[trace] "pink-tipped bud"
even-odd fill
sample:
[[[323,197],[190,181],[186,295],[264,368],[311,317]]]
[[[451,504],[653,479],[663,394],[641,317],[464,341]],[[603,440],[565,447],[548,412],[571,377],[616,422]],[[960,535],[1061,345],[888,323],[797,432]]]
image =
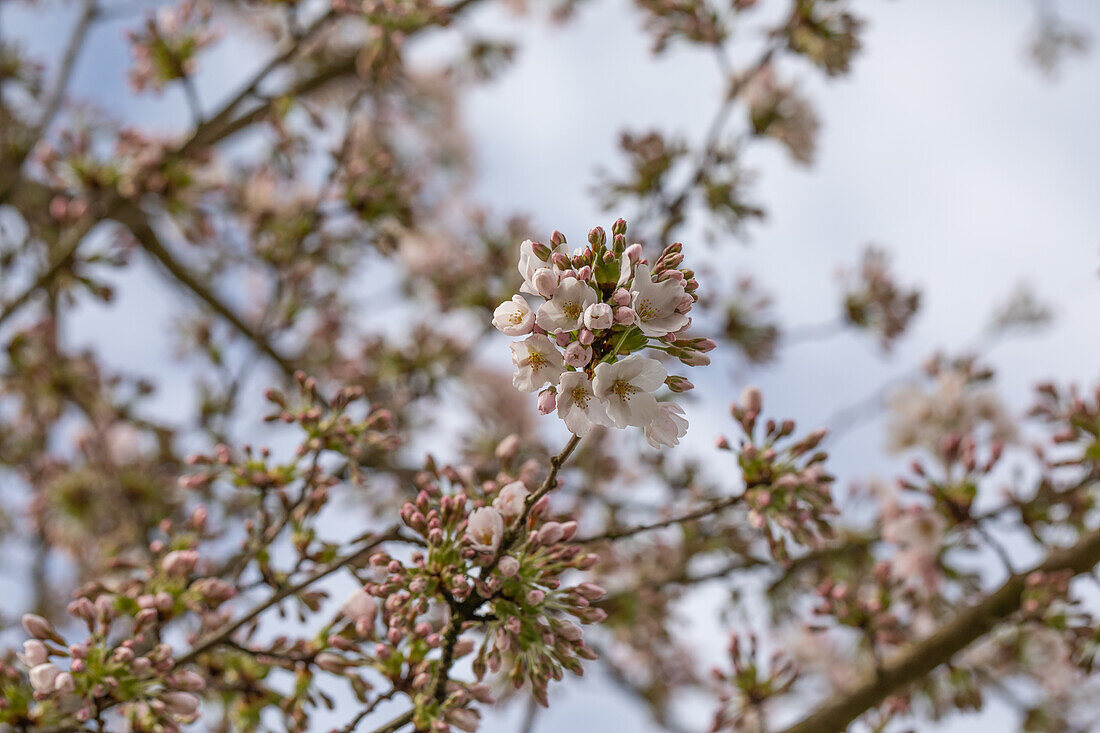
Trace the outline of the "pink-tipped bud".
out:
[[[739,401],[740,408],[747,413],[754,413],[759,414],[762,409],[762,392],[758,387],[750,385],[745,388],[742,392]]]
[[[615,309],[614,314],[614,320],[617,325],[632,325],[636,319],[636,313],[630,306],[623,306]]]
[[[552,388],[544,391],[538,396],[538,410],[540,414],[547,415],[553,412],[556,408],[556,391]]]
[[[24,614],[22,617],[22,624],[27,633],[38,639],[53,639],[56,635],[50,623],[44,617],[34,614]]]

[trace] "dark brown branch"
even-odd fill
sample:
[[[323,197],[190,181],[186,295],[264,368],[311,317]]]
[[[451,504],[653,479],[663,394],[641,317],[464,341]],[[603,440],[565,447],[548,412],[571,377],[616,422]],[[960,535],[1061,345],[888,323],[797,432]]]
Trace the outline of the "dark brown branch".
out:
[[[144,251],[163,266],[172,277],[254,344],[256,348],[272,360],[288,378],[293,378],[297,368],[290,359],[283,355],[271,344],[266,335],[251,326],[194,274],[168,251],[150,224],[144,212],[132,205],[124,206],[115,218],[130,230]]]
[[[1027,578],[1032,572],[1052,573],[1067,570],[1076,575],[1091,571],[1100,561],[1100,529],[1088,535],[1071,547],[1052,552],[1044,562],[1028,572],[1014,575],[980,603],[959,613],[949,622],[933,634],[884,664],[878,676],[867,680],[853,690],[838,695],[799,722],[785,729],[780,733],[833,733],[843,730],[865,712],[913,682],[927,675],[986,634],[1020,608]]]

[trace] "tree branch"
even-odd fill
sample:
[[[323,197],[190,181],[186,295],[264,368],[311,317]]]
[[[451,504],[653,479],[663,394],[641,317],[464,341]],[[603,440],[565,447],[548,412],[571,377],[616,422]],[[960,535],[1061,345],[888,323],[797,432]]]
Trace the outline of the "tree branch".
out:
[[[1052,552],[1045,561],[1028,572],[1014,575],[977,605],[962,611],[936,632],[885,663],[878,676],[867,680],[855,689],[840,694],[797,723],[785,729],[780,733],[828,733],[844,730],[861,715],[907,685],[930,673],[939,666],[949,662],[955,655],[986,634],[1020,608],[1026,584],[1026,577],[1033,572],[1050,573],[1069,570],[1075,575],[1090,571],[1100,560],[1100,530],[1096,530],[1071,547]]]
[[[292,378],[298,368],[274,347],[265,335],[251,326],[215,293],[205,285],[167,250],[150,224],[144,212],[132,204],[122,207],[114,218],[129,229],[146,253],[162,265],[172,277],[254,344],[256,348],[272,360],[288,378]]]
[[[227,641],[231,635],[269,609],[289,597],[295,595],[313,584],[362,558],[365,554],[384,542],[399,539],[398,528],[392,528],[384,533],[376,536],[368,543],[339,560],[334,561],[311,574],[301,581],[277,592],[232,623],[213,632],[195,645],[192,649],[176,660],[176,666],[181,666],[194,661],[202,654]]]
[[[698,509],[660,521],[615,530],[611,530],[601,534],[575,540],[574,543],[579,544],[593,543],[603,541],[612,541],[663,528],[704,518],[721,511],[740,502],[744,496],[738,495],[713,501]]]

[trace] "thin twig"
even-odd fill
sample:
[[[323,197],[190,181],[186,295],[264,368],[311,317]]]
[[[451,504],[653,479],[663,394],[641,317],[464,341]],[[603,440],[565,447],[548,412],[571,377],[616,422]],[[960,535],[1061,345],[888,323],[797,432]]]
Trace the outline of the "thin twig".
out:
[[[322,579],[357,561],[380,544],[398,538],[397,528],[392,528],[386,532],[376,536],[368,543],[340,559],[329,564],[314,572],[302,580],[275,593],[235,621],[215,631],[194,645],[190,650],[175,661],[176,666],[181,666],[193,661],[206,652],[227,641],[232,634],[249,623],[270,608],[305,589]]]

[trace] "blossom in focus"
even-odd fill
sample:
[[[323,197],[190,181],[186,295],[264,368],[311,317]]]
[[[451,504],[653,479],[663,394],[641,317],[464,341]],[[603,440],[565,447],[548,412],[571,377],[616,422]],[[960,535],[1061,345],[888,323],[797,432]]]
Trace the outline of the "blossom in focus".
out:
[[[565,372],[561,378],[557,400],[557,411],[569,430],[575,435],[582,437],[588,433],[592,425],[611,425],[607,415],[605,403],[595,395],[592,384],[587,375],[581,372]]]
[[[549,246],[526,239],[520,246],[518,270],[525,280],[519,291],[546,299],[537,306],[518,294],[496,307],[492,324],[505,335],[527,337],[511,345],[514,387],[524,392],[538,392],[537,411],[545,415],[555,411],[575,436],[587,435],[593,424],[643,427],[648,443],[655,447],[676,446],[688,426],[682,410],[671,403],[659,408],[655,393],[665,384],[673,394],[693,389],[692,383],[680,374],[669,377],[659,362],[642,354],[651,347],[689,367],[710,363],[706,353],[716,347],[713,340],[684,333],[691,321],[688,315],[696,302],[698,285],[692,270],[680,268],[684,258],[681,243],[669,244],[652,263],[640,244],[626,244],[626,222],[620,219],[611,227],[611,240],[599,226],[588,232],[588,246],[568,252],[563,234],[554,231]]]
[[[596,366],[592,382],[594,394],[606,403],[608,415],[615,425],[621,428],[629,425],[643,427],[661,417],[657,401],[653,394],[664,382],[668,372],[655,359],[635,354],[613,364],[603,363]]]
[[[565,277],[561,281],[553,297],[539,308],[536,323],[550,334],[577,330],[585,324],[583,320],[586,309],[596,303],[596,293],[590,285],[574,277]]]
[[[683,283],[670,278],[659,282],[653,282],[649,265],[641,264],[637,266],[631,291],[632,305],[638,327],[646,336],[657,337],[678,331],[688,324],[688,317],[677,309],[686,294]]]
[[[516,370],[513,376],[513,384],[517,389],[527,392],[535,392],[548,383],[555,383],[563,371],[563,356],[548,338],[542,335],[533,335],[521,342],[511,343],[512,359]]]
[[[535,317],[524,297],[517,294],[508,301],[501,304],[495,309],[492,324],[502,333],[508,336],[523,336],[530,333],[534,325]]]

